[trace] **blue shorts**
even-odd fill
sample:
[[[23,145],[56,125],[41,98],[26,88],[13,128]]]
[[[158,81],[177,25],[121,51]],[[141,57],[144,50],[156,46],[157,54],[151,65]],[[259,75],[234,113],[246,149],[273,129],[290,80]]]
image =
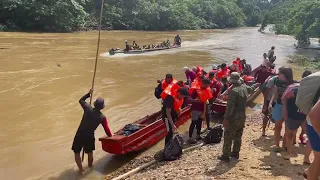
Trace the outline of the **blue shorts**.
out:
[[[317,152],[320,152],[320,137],[317,133],[312,126],[308,125],[307,126],[307,135],[310,143],[313,150]]]
[[[275,122],[276,121],[282,120],[282,105],[277,103],[276,102],[272,110],[272,118]]]

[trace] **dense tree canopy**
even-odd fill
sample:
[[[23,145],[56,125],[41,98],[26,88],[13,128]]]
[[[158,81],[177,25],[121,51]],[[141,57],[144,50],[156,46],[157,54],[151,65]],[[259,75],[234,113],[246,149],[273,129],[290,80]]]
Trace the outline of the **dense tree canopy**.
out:
[[[275,3],[275,0],[272,8],[269,12],[265,14],[262,24],[262,29],[268,24],[275,24],[274,31],[275,29],[276,34],[286,34],[293,35],[300,43],[307,44],[310,42],[309,39],[311,37],[316,37],[320,38],[320,0],[277,0]]]
[[[262,22],[262,29],[269,23],[274,23],[276,33],[281,34],[293,34],[300,42],[308,42],[309,37],[320,37],[319,27],[320,21],[320,4],[319,0],[182,0],[105,0],[103,16],[103,28],[123,30],[131,29],[140,30],[164,30],[197,29],[228,28],[244,26],[255,26]],[[0,31],[36,31],[67,32],[72,31],[94,29],[98,27],[98,23],[101,0],[0,0]]]
[[[239,27],[244,25],[255,26],[261,22],[263,12],[269,4],[268,0],[173,0],[105,0],[103,19],[103,27],[110,29],[126,29],[149,30],[166,30],[189,29],[198,29]],[[99,16],[99,12],[101,0],[29,0],[25,1],[17,0],[0,0],[0,30],[16,31],[42,31],[65,32],[79,30],[89,29],[97,27],[97,20]]]

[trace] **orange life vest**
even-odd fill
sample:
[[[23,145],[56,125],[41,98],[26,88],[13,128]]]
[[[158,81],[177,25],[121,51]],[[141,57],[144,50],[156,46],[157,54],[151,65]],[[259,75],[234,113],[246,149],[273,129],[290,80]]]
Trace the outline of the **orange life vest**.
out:
[[[201,83],[197,81],[194,81],[191,85],[191,89],[190,87],[189,92],[190,96],[192,94],[195,89],[201,102],[205,102],[213,97],[211,90],[209,87],[205,89],[203,89],[199,86],[201,86]]]
[[[177,85],[177,81],[175,79],[171,79],[173,80],[168,84],[165,80],[166,79],[164,79],[161,84],[163,85],[161,85],[162,89],[163,90],[164,90],[171,84],[175,85],[175,88],[178,88],[176,86],[180,87]]]
[[[201,102],[205,103],[206,101],[211,99],[212,97],[213,99],[213,96],[210,88],[209,87],[205,89],[199,88],[196,89],[198,96]]]
[[[184,100],[183,98],[179,98],[178,95],[177,89],[175,89],[174,84],[170,84],[161,94],[161,98],[164,100],[167,96],[172,96],[174,98],[174,102],[173,107],[175,111],[180,111],[180,109],[183,104]]]

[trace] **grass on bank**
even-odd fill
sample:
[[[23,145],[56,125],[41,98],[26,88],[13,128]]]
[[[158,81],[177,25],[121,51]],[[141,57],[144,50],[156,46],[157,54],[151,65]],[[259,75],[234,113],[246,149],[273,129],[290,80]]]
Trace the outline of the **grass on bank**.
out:
[[[315,59],[311,59],[305,56],[301,55],[294,55],[289,57],[290,58],[287,62],[291,64],[292,64],[305,68],[307,68],[315,70],[320,70],[320,61],[318,61]]]

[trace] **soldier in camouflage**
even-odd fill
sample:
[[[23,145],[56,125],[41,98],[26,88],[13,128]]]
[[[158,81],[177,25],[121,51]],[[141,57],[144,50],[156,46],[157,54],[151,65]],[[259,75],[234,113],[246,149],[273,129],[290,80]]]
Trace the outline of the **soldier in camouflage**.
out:
[[[230,157],[235,157],[233,158],[239,159],[239,154],[240,150],[243,131],[245,125],[246,115],[245,111],[247,103],[247,98],[248,94],[253,92],[252,88],[249,87],[241,83],[240,74],[234,71],[227,80],[234,85],[229,93],[229,97],[228,99],[226,112],[224,118],[223,124],[225,129],[224,137],[223,154],[218,158],[221,160],[226,162],[230,162]],[[233,142],[233,149],[231,153],[231,148]]]

